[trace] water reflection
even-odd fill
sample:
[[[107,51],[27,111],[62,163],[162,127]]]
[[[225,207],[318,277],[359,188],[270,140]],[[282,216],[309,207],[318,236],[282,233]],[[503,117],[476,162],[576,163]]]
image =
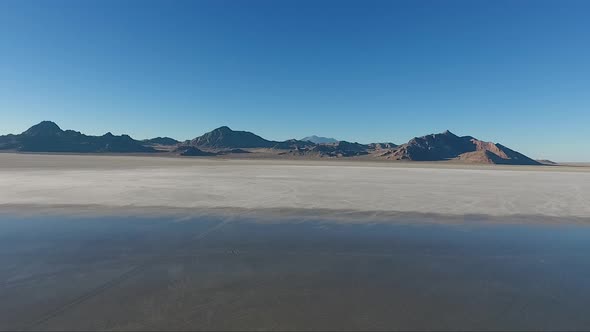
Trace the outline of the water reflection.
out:
[[[590,325],[585,305],[590,297],[590,227],[578,225],[498,225],[476,222],[457,225],[407,224],[342,224],[319,221],[262,224],[248,220],[202,219],[179,222],[160,218],[113,217],[105,218],[20,218],[3,216],[0,223],[0,329],[123,329],[164,329],[168,330],[221,329],[497,329],[586,330]]]

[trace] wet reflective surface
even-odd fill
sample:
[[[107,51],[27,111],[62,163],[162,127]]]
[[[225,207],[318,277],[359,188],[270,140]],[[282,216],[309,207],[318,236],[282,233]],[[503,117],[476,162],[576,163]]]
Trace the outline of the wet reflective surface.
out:
[[[121,217],[96,218],[48,217],[25,218],[0,216],[0,329],[136,330],[255,329],[269,330],[310,329],[499,330],[570,330],[590,328],[587,305],[590,301],[590,226],[568,224],[542,225],[494,225],[474,221],[455,225],[413,224],[342,224],[318,221],[265,223],[236,219],[205,219],[177,221],[169,219]]]

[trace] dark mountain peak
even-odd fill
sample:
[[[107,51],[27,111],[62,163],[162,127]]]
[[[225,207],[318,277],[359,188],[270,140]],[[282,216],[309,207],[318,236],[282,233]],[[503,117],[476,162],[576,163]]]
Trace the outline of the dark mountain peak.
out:
[[[449,130],[448,129],[441,133],[441,135],[449,136],[452,136],[457,137],[457,135],[456,135]]]
[[[55,123],[51,121],[43,121],[31,127],[21,134],[28,136],[50,136],[58,134],[63,132],[59,126]]]
[[[276,144],[276,142],[266,140],[259,136],[247,131],[235,131],[226,126],[222,126],[200,136],[190,141],[190,145],[201,147],[212,148],[269,148]]]
[[[448,130],[444,130],[446,131],[440,133],[436,133],[419,137],[414,138],[420,141],[420,139],[433,140],[453,140],[459,138],[459,136],[455,135],[455,134]]]
[[[217,128],[210,132],[217,132],[226,133],[233,132],[233,130],[227,126],[222,126]]]
[[[416,137],[408,143],[419,144],[433,145],[442,144],[454,144],[463,140],[458,136],[448,130],[443,131],[445,132],[439,133],[431,134],[419,137]]]
[[[161,145],[172,146],[177,144],[181,142],[169,137],[157,137],[149,139],[143,140],[146,144],[157,145]]]
[[[95,136],[85,135],[79,132],[72,130],[63,131],[58,125],[50,121],[43,121],[38,124],[33,126],[26,131],[19,135],[2,140],[0,135],[0,149],[13,149],[18,151],[37,152],[78,152],[82,153],[87,152],[154,152],[155,150],[150,147],[146,147],[139,142],[134,140],[127,135],[116,136],[109,132],[101,136]]]

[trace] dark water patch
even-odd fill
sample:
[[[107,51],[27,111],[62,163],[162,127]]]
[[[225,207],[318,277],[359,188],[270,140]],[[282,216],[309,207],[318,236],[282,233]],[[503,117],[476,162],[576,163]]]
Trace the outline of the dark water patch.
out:
[[[302,329],[505,330],[586,330],[590,325],[586,307],[590,294],[590,226],[566,223],[535,225],[534,221],[523,224],[493,224],[476,220],[466,223],[450,224],[394,222],[369,224],[328,222],[308,218],[286,222],[260,223],[256,219],[213,217],[181,220],[164,217],[112,217],[78,218],[53,216],[29,218],[2,216],[0,220],[0,329],[134,330],[157,329],[171,330],[220,329]]]

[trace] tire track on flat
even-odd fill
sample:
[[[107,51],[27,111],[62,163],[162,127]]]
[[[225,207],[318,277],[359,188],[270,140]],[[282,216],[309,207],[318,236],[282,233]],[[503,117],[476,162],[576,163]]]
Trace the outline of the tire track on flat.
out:
[[[51,311],[28,326],[25,330],[37,330],[39,326],[40,326],[52,319],[64,313],[68,310],[118,285],[136,275],[148,266],[151,262],[135,266],[126,272],[113,279],[70,301]]]
[[[150,266],[158,263],[170,257],[163,255],[135,266],[122,274],[91,290],[81,295],[50,311],[29,325],[23,330],[28,331],[34,331],[39,330],[39,327],[51,320],[61,315],[71,309],[111,289],[132,278]],[[218,230],[226,225],[231,221],[228,217],[222,221],[210,227],[196,236],[192,237],[187,241],[198,240],[202,240],[210,234]]]

